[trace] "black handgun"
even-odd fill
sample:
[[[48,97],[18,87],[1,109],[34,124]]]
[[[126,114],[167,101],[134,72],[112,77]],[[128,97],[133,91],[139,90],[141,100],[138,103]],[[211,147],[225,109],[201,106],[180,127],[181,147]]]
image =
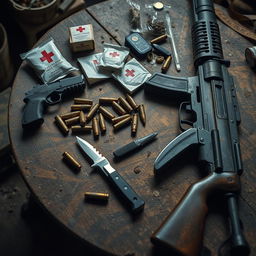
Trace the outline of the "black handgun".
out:
[[[24,128],[33,126],[37,126],[41,125],[44,121],[43,117],[43,113],[45,109],[48,105],[53,105],[61,102],[62,98],[67,95],[83,91],[85,87],[85,81],[83,75],[66,78],[53,83],[47,84],[38,85],[34,86],[31,90],[26,92],[23,100],[26,104],[24,110],[22,120],[22,127]]]
[[[199,161],[204,164],[209,175],[189,188],[180,202],[151,237],[151,241],[156,245],[166,247],[184,256],[198,256],[201,252],[205,220],[208,210],[207,201],[208,197],[217,191],[222,192],[226,199],[229,214],[231,233],[231,255],[249,255],[250,248],[243,234],[240,220],[238,215],[237,196],[240,189],[239,177],[243,171],[237,127],[240,122],[240,116],[234,83],[232,77],[228,72],[229,62],[223,59],[223,55],[220,35],[212,0],[193,0],[193,7],[194,21],[192,29],[192,38],[194,54],[194,64],[197,72],[196,76],[187,78],[170,76],[156,73],[146,82],[145,88],[146,92],[155,93],[173,94],[177,98],[183,101],[180,107],[180,127],[183,132],[168,144],[155,160],[155,172],[158,173],[160,169],[190,147],[194,146],[198,147]],[[185,113],[190,115],[189,119],[182,118]]]

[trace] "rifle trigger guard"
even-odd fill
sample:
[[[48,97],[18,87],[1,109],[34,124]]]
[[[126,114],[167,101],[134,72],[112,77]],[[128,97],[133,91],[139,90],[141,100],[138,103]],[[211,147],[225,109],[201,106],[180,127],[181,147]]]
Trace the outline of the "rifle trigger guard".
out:
[[[193,121],[187,120],[182,118],[182,113],[185,112],[192,115],[193,114],[193,110],[192,110],[190,102],[183,102],[180,104],[179,113],[179,123],[181,131],[185,131],[189,128],[183,125],[185,124],[189,126],[192,127],[193,127]]]

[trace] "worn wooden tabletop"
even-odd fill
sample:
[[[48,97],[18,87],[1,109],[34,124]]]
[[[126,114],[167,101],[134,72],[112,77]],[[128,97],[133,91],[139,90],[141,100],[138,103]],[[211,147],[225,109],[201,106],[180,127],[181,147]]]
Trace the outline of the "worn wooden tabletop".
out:
[[[24,92],[39,82],[34,73],[26,63],[22,63],[13,86],[9,108],[9,130],[12,147],[15,157],[25,181],[35,196],[53,217],[81,239],[106,253],[117,255],[159,255],[150,242],[151,235],[175,206],[190,185],[202,178],[205,174],[198,171],[194,152],[189,151],[183,160],[177,162],[156,178],[153,172],[153,164],[156,157],[166,144],[179,134],[178,107],[175,103],[146,94],[142,89],[133,96],[137,104],[145,104],[147,121],[145,128],[140,121],[136,138],[158,131],[158,139],[138,152],[118,162],[113,160],[113,151],[118,147],[132,140],[129,126],[114,133],[111,124],[107,122],[107,132],[96,141],[91,133],[80,136],[97,148],[111,163],[146,202],[144,211],[135,217],[129,213],[116,193],[100,173],[94,172],[77,147],[74,135],[63,136],[54,123],[54,117],[58,114],[68,112],[73,101],[69,100],[49,108],[44,117],[45,121],[39,130],[22,131],[21,122]],[[244,49],[253,45],[219,21],[224,54],[231,62],[230,72],[234,77],[242,118],[239,133],[245,173],[241,176],[242,190],[239,199],[240,215],[244,225],[244,231],[252,250],[251,255],[256,255],[256,204],[255,193],[256,189],[255,154],[256,139],[254,130],[256,126],[255,102],[256,98],[255,89],[256,75],[245,62]],[[44,35],[40,42],[50,37],[55,38],[55,43],[67,60],[78,67],[76,60],[78,56],[84,56],[88,53],[72,54],[68,44],[68,27],[89,23],[93,25],[96,43],[96,52],[102,52],[104,42],[119,44],[123,45],[125,36],[129,34],[130,26],[128,22],[128,7],[116,0],[111,0],[96,5],[75,14],[61,22]],[[173,62],[167,74],[178,76],[194,76],[191,37],[191,14],[188,0],[173,1],[170,11],[174,24],[174,33],[181,64],[181,72],[177,74]],[[207,219],[203,244],[212,251],[212,255],[217,255],[217,248],[229,237],[228,223],[223,204],[218,198],[212,201],[211,210]],[[110,80],[86,87],[83,97],[90,98],[96,103],[100,97],[113,97],[126,95],[121,86],[115,80]],[[87,191],[105,192],[110,194],[109,202],[104,205],[85,202],[83,194]],[[73,172],[62,160],[62,154],[66,151],[72,153],[83,166],[80,172]],[[150,72],[160,71],[161,66],[141,61]],[[165,47],[169,47],[166,42]]]

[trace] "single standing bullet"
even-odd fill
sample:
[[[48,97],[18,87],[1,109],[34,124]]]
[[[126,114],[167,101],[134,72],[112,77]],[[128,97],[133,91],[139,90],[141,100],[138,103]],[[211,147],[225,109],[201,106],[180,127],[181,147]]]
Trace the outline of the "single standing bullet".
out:
[[[63,121],[59,115],[58,114],[55,118],[56,123],[63,133],[66,135],[68,134],[69,130],[67,126],[64,121]]]
[[[86,122],[86,118],[84,112],[82,111],[80,111],[79,119],[80,123],[81,126],[85,126]]]
[[[113,110],[114,109],[118,114],[123,115],[127,113],[125,109],[120,105],[116,102],[114,100],[112,103]]]
[[[139,113],[140,119],[142,122],[145,127],[146,121],[146,116],[145,109],[143,104],[142,104],[140,105],[139,106]]]
[[[119,97],[119,102],[125,109],[129,114],[133,109],[130,105],[123,97]]]
[[[64,120],[69,119],[76,116],[79,116],[80,112],[81,111],[73,111],[75,112],[70,112],[63,114],[60,115],[61,119]]]
[[[74,98],[74,104],[85,104],[92,105],[93,103],[93,101],[89,99],[83,98]]]
[[[92,121],[92,124],[93,134],[96,139],[99,135],[99,131],[98,120],[95,116]]]
[[[136,103],[132,97],[128,94],[126,94],[126,99],[130,105],[131,105],[134,110],[136,110],[138,107],[137,103]]]
[[[94,115],[98,109],[99,108],[99,104],[97,103],[93,106],[92,106],[88,114],[87,115],[87,122],[92,119]]]
[[[135,135],[137,131],[138,123],[138,114],[136,113],[134,114],[133,114],[132,118],[131,131],[132,135]]]
[[[102,113],[99,113],[99,124],[101,132],[104,133],[106,132],[106,126],[104,116],[103,117]]]
[[[103,114],[104,116],[105,117],[111,120],[116,117],[109,111],[105,108],[101,106],[99,108],[99,112]]]
[[[81,164],[76,160],[75,159],[70,153],[66,152],[64,152],[63,155],[63,159],[68,162],[69,165],[70,163],[70,166],[77,170],[80,170],[81,168]]]
[[[122,127],[127,124],[130,123],[131,119],[130,115],[129,117],[126,118],[122,120],[117,123],[116,122],[113,126],[115,131],[116,130],[120,128],[121,127]]]

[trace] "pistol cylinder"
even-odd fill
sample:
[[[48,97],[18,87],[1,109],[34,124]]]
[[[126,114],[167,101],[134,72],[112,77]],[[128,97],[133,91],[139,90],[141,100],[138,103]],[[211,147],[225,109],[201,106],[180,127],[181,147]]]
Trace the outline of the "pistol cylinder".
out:
[[[99,113],[99,124],[101,132],[104,133],[106,132],[106,126],[104,116],[103,117],[102,113]]]
[[[116,130],[124,126],[125,125],[130,123],[131,119],[130,115],[129,117],[126,118],[122,120],[117,123],[116,122],[113,126],[114,130]]]
[[[90,192],[89,192],[85,192],[84,197],[85,195],[85,199],[91,199],[102,200],[107,201],[109,198],[109,194],[107,193]]]
[[[89,104],[78,104],[74,105],[71,105],[71,111],[77,111],[86,110],[91,108],[91,105]]]
[[[60,116],[58,114],[56,117],[55,115],[55,120],[57,125],[64,134],[67,135],[69,132],[69,130],[67,126]]]
[[[119,97],[119,102],[124,108],[129,114],[133,109],[129,103],[122,97]]]
[[[80,123],[81,126],[85,126],[86,122],[86,118],[84,112],[82,111],[80,111],[79,119]]]
[[[77,170],[80,170],[81,168],[81,164],[76,160],[75,159],[70,153],[66,152],[64,152],[63,155],[63,159],[68,162],[69,165],[70,163],[70,166]]]
[[[87,115],[87,122],[92,119],[94,115],[98,109],[99,108],[99,104],[97,103],[93,106],[92,106],[88,114]]]
[[[68,119],[66,119],[65,122],[67,126],[70,126],[74,124],[79,123],[80,119],[80,117],[78,116]]]
[[[70,112],[63,114],[60,115],[61,119],[64,120],[72,118],[76,116],[79,116],[80,112],[81,111],[73,111],[75,112]]]
[[[109,111],[105,108],[101,106],[99,108],[99,112],[101,113],[107,118],[111,120],[116,117]]]
[[[93,101],[89,99],[83,98],[74,98],[74,104],[85,104],[92,105],[93,103]]]
[[[163,34],[165,35],[162,35],[151,40],[150,42],[151,44],[155,44],[165,41],[167,38],[167,34]]]
[[[75,126],[71,126],[72,133],[85,132],[90,132],[92,130],[92,126],[91,125],[81,126],[77,125]]]
[[[127,113],[125,109],[119,104],[117,102],[113,101],[112,104],[113,109],[118,113],[118,114],[123,115]]]
[[[116,101],[117,103],[118,99],[119,98],[113,97],[102,97],[100,98],[99,99],[99,104],[104,104],[102,105],[107,104],[112,104],[113,101]]]
[[[139,113],[140,119],[144,126],[145,126],[146,122],[146,117],[145,108],[143,104],[139,105]]]
[[[133,113],[131,127],[131,131],[132,135],[135,135],[137,131],[138,125],[138,115],[136,112],[134,115]]]
[[[162,73],[166,73],[171,63],[172,57],[173,56],[168,56],[164,62],[161,68],[162,72]]]
[[[130,118],[130,114],[124,114],[126,115],[119,116],[112,119],[112,123],[115,124],[123,120],[124,119],[128,118],[129,116]]]
[[[99,129],[98,120],[95,116],[92,121],[92,128],[94,137],[97,138],[99,135]]]
[[[132,97],[128,94],[126,94],[126,99],[130,105],[131,105],[134,110],[136,110],[138,107],[137,103],[136,103]]]

